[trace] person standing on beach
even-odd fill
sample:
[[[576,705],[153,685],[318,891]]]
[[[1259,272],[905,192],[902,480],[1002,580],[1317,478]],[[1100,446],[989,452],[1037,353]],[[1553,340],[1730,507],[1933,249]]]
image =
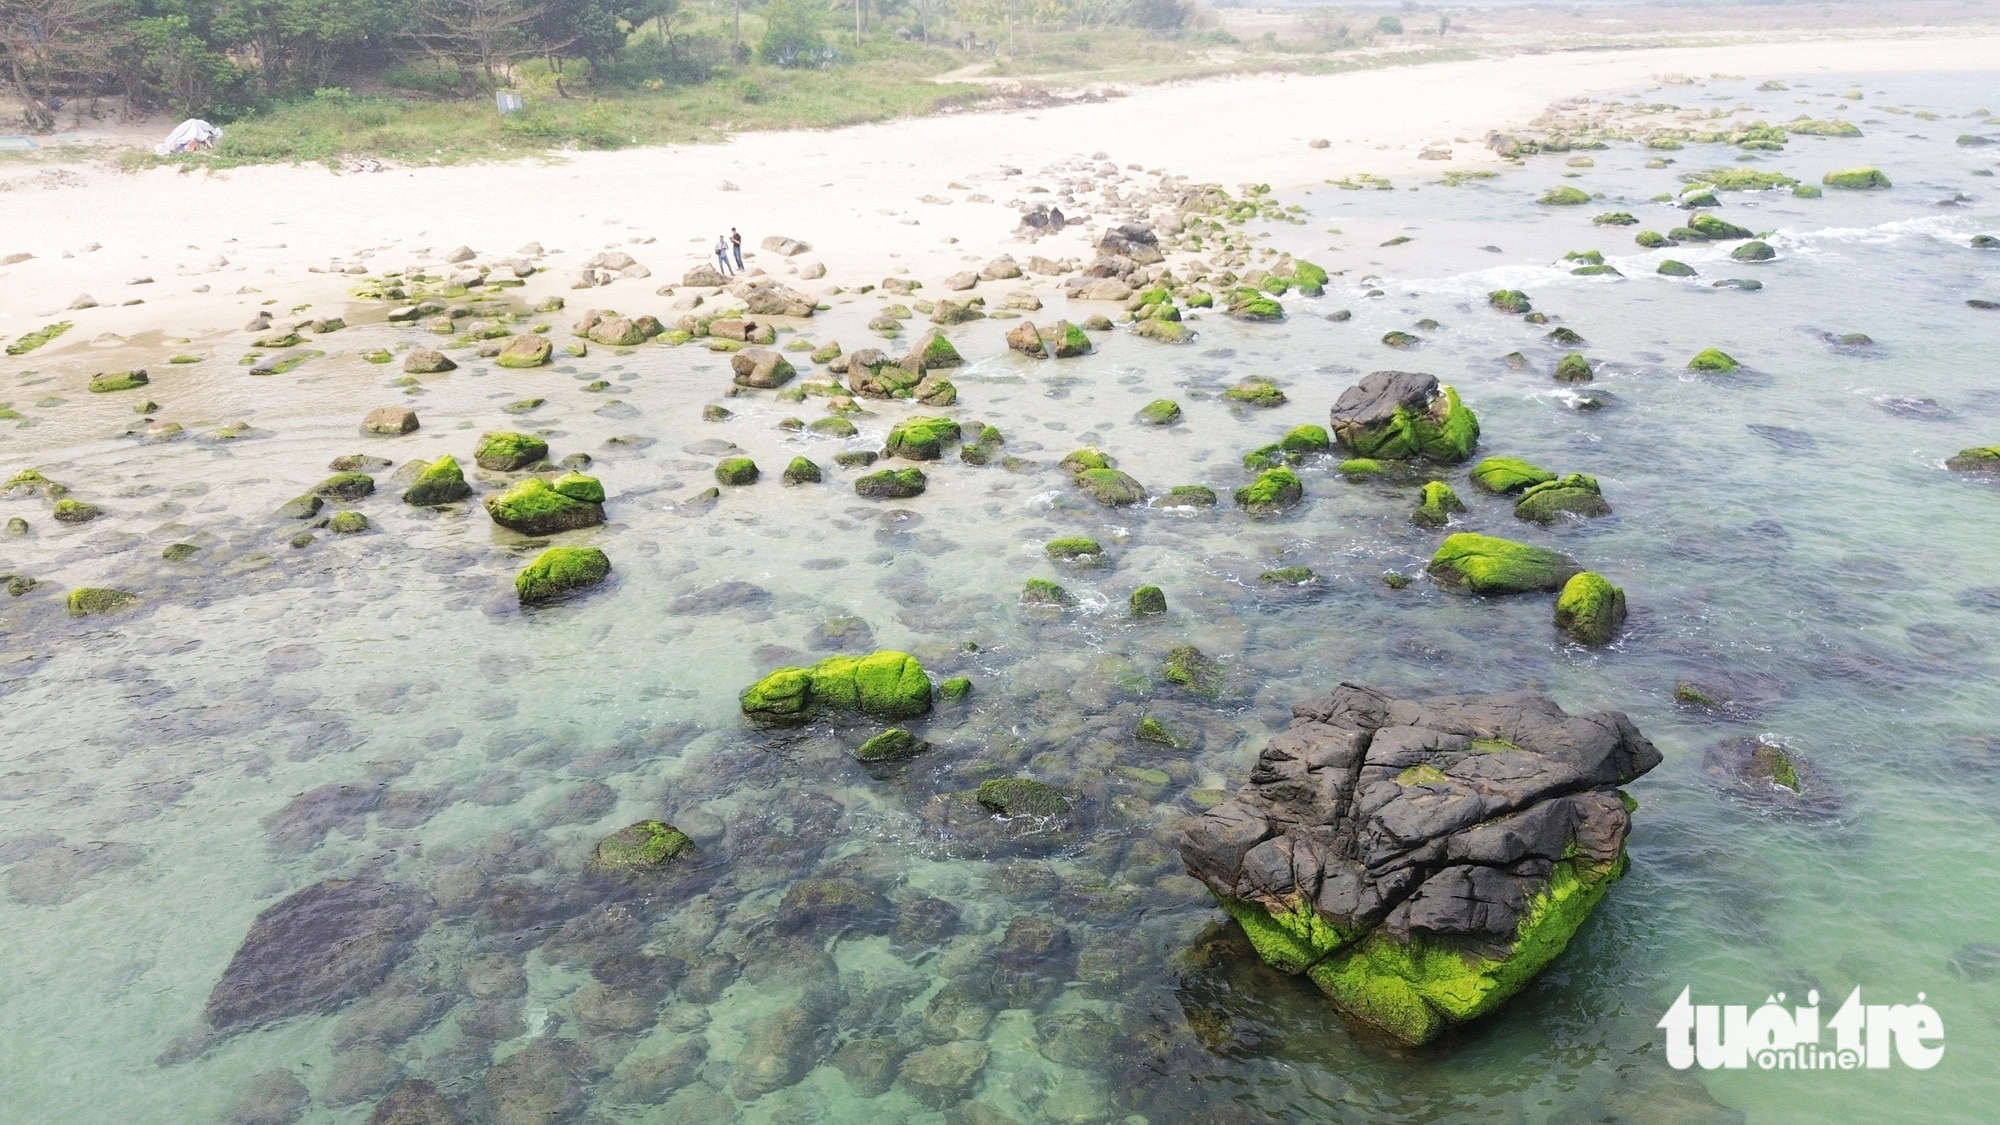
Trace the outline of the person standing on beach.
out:
[[[714,250],[718,271],[727,276],[733,276],[734,272],[729,259],[729,243],[727,237],[719,234]]]
[[[744,268],[742,252],[742,236],[733,226],[730,230],[729,240],[731,249],[733,253],[735,266],[740,273]]]

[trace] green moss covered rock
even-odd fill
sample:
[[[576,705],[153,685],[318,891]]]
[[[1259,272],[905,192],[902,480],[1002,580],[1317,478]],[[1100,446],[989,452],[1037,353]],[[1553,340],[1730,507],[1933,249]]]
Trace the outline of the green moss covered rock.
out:
[[[1554,206],[1568,206],[1585,204],[1590,201],[1590,195],[1580,189],[1566,185],[1550,189],[1537,199],[1538,204]]]
[[[1316,583],[1320,577],[1311,568],[1300,565],[1293,565],[1265,571],[1259,575],[1259,581],[1270,585],[1303,586]]]
[[[1104,549],[1096,541],[1087,537],[1071,536],[1052,539],[1045,544],[1045,552],[1049,558],[1063,562],[1096,561],[1103,559]]]
[[[1729,373],[1738,370],[1741,366],[1739,362],[1719,349],[1711,347],[1703,350],[1692,358],[1687,365],[1689,370],[1712,373]]]
[[[1410,517],[1410,521],[1420,527],[1439,528],[1447,525],[1452,514],[1463,513],[1467,508],[1448,484],[1438,481],[1430,481],[1423,486],[1420,496],[1420,503]]]
[[[542,536],[603,524],[604,516],[601,504],[577,500],[558,491],[540,477],[528,477],[501,493],[486,497],[484,505],[490,517],[496,524],[525,535]]]
[[[67,610],[71,616],[80,617],[114,614],[134,607],[141,601],[135,593],[115,589],[84,587],[71,590],[67,597]]]
[[[972,684],[969,678],[961,676],[945,679],[938,684],[937,693],[939,698],[948,701],[955,701],[964,699],[971,693]]]
[[[1555,606],[1554,621],[1558,630],[1577,643],[1594,646],[1610,643],[1625,620],[1627,612],[1624,591],[1597,573],[1586,571],[1572,576],[1562,587]]]
[[[1148,616],[1166,613],[1167,607],[1166,597],[1160,587],[1152,585],[1145,585],[1135,589],[1128,602],[1134,616]]]
[[[1821,182],[1827,187],[1846,190],[1886,189],[1892,186],[1890,179],[1878,169],[1873,167],[1859,167],[1827,172]]]
[[[927,479],[920,469],[914,467],[898,470],[884,470],[861,477],[855,483],[855,492],[862,496],[881,499],[906,499],[922,494],[927,486]]]
[[[470,497],[472,490],[464,479],[460,466],[452,455],[446,455],[423,466],[402,497],[405,503],[416,506],[433,506],[450,503]]]
[[[1611,506],[1602,498],[1596,479],[1583,474],[1569,474],[1558,479],[1536,484],[1522,491],[1514,512],[1517,518],[1549,526],[1570,519],[1583,519],[1600,517],[1611,514]]]
[[[128,371],[101,373],[91,379],[87,389],[92,393],[107,393],[134,389],[148,385],[150,381],[147,372],[141,368]]]
[[[505,368],[531,368],[543,366],[549,362],[553,349],[553,342],[542,336],[529,334],[512,336],[495,358],[495,364]]]
[[[1178,403],[1169,399],[1158,399],[1148,404],[1139,411],[1138,418],[1142,424],[1158,426],[1169,426],[1181,421],[1182,411]]]
[[[1100,504],[1110,507],[1124,507],[1143,503],[1147,497],[1145,489],[1138,481],[1122,471],[1106,468],[1086,470],[1075,475],[1072,481]]]
[[[1697,271],[1685,263],[1675,260],[1667,259],[1660,262],[1656,271],[1659,275],[1674,277],[1689,277],[1698,276]]]
[[[1946,468],[1956,472],[2000,472],[2000,444],[1995,446],[1967,448],[1946,460]]]
[[[1554,591],[1581,569],[1572,560],[1556,551],[1491,536],[1460,532],[1446,537],[1426,569],[1440,584],[1465,588],[1480,594],[1498,595],[1538,591]]]
[[[1389,473],[1390,467],[1382,461],[1371,458],[1352,458],[1341,461],[1336,470],[1349,482],[1360,482],[1379,478]]]
[[[356,534],[369,530],[371,523],[365,514],[356,511],[344,510],[335,513],[329,520],[328,527],[333,534]]]
[[[1074,474],[1094,469],[1106,469],[1114,467],[1114,462],[1105,454],[1093,447],[1084,447],[1070,453],[1060,461],[1058,467],[1064,471]]]
[[[1064,815],[1071,811],[1071,802],[1056,787],[1028,778],[1004,778],[988,780],[980,785],[974,795],[978,803],[1003,816],[1051,817]]]
[[[794,485],[810,483],[820,483],[823,478],[822,469],[815,463],[806,457],[800,456],[795,458],[787,465],[782,478],[786,485]]]
[[[1277,512],[1296,504],[1303,498],[1303,486],[1296,474],[1289,468],[1280,467],[1264,471],[1250,484],[1236,491],[1234,497],[1237,505],[1254,514],[1267,514]]]
[[[743,692],[739,701],[745,715],[759,722],[788,725],[806,722],[814,713],[824,710],[852,712],[890,721],[919,717],[932,709],[932,686],[920,663],[905,653],[883,650],[861,657],[833,656],[809,668],[787,667],[768,674]]]
[[[534,604],[549,601],[601,583],[608,577],[612,567],[604,551],[595,548],[551,547],[540,554],[516,576],[515,583],[518,600],[523,604]]]
[[[1730,256],[1734,260],[1746,262],[1761,262],[1773,260],[1776,256],[1776,252],[1769,244],[1759,240],[1752,240],[1733,249]]]
[[[1572,352],[1564,356],[1558,363],[1553,376],[1558,382],[1569,383],[1584,383],[1594,380],[1594,372],[1590,364],[1581,353]]]
[[[1049,580],[1038,578],[1030,578],[1025,581],[1021,602],[1025,605],[1047,607],[1067,608],[1076,605],[1076,599],[1063,587]]]
[[[1489,305],[1497,310],[1513,314],[1523,314],[1532,311],[1532,303],[1526,294],[1517,290],[1502,289],[1493,291],[1488,295]]]
[[[593,852],[591,864],[594,869],[605,872],[651,872],[663,869],[695,850],[692,840],[683,832],[666,822],[649,819],[628,826],[602,839]]]
[[[1673,244],[1665,235],[1655,231],[1641,231],[1635,237],[1635,242],[1643,248],[1652,249],[1660,248]]]
[[[1249,376],[1226,389],[1221,396],[1226,400],[1261,408],[1273,408],[1284,405],[1289,399],[1271,378],[1260,376]]]
[[[912,732],[900,727],[891,727],[876,734],[861,743],[854,753],[856,759],[863,762],[879,762],[903,760],[914,756],[926,749],[927,745],[917,738]]]
[[[375,482],[373,477],[365,473],[353,471],[335,473],[312,488],[310,494],[324,499],[350,502],[367,496],[375,492]]]
[[[1328,454],[1332,451],[1333,443],[1326,429],[1317,425],[1305,424],[1293,428],[1277,443],[1288,457],[1295,461],[1310,455]]]
[[[1471,471],[1471,478],[1475,484],[1490,492],[1505,495],[1517,493],[1529,487],[1556,479],[1555,475],[1520,459],[1500,457],[1491,457],[1481,460]]]
[[[1451,465],[1469,459],[1477,444],[1479,427],[1475,414],[1461,402],[1455,389],[1426,374],[1379,370],[1341,394],[1331,413],[1332,430],[1339,443],[1356,457],[1387,460],[1423,459]]]
[[[103,509],[93,504],[69,498],[64,498],[56,501],[53,508],[53,517],[59,522],[73,524],[87,523],[103,515]]]
[[[515,432],[493,432],[483,435],[475,451],[475,462],[481,468],[496,471],[515,471],[545,460],[550,452],[546,441],[534,436]]]
[[[1281,303],[1255,288],[1242,287],[1234,290],[1225,309],[1225,314],[1236,319],[1257,322],[1272,322],[1282,320],[1285,314]]]
[[[1194,645],[1180,645],[1170,650],[1162,667],[1162,676],[1170,683],[1193,690],[1198,694],[1213,695],[1219,692],[1223,684],[1223,672],[1219,665]]]
[[[1167,495],[1161,498],[1158,506],[1168,508],[1213,508],[1218,502],[1217,494],[1211,489],[1201,485],[1179,485],[1170,489]]]
[[[750,457],[728,457],[718,463],[714,471],[718,482],[727,486],[744,486],[754,484],[759,478],[761,472]]]
[[[1691,217],[1686,228],[1695,238],[1716,241],[1727,241],[1749,239],[1754,236],[1754,232],[1730,223],[1714,215],[1705,213]]]
[[[885,455],[912,460],[936,460],[941,458],[945,447],[962,439],[959,423],[949,419],[933,417],[912,417],[895,424],[890,430],[885,445]]]

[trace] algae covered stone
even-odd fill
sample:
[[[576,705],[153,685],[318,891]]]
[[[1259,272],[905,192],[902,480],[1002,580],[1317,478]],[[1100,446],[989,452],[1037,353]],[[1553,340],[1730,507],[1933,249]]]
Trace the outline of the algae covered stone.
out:
[[[1283,405],[1289,400],[1272,379],[1262,376],[1249,376],[1226,389],[1221,396],[1227,400],[1261,408],[1272,408]]]
[[[961,430],[958,423],[949,419],[934,417],[912,417],[895,424],[891,429],[885,443],[885,455],[912,460],[938,460],[946,446],[961,439]]]
[[[1424,484],[1420,497],[1420,504],[1410,517],[1411,522],[1421,527],[1436,528],[1446,526],[1451,515],[1466,511],[1465,506],[1450,485],[1440,481],[1432,481]]]
[[[1716,348],[1710,347],[1695,355],[1687,365],[1690,370],[1712,373],[1730,373],[1739,369],[1740,363],[1729,355]]]
[[[1698,276],[1698,272],[1692,267],[1680,261],[1666,258],[1659,263],[1656,272],[1662,276],[1677,277],[1691,277]]]
[[[666,822],[648,819],[630,825],[602,839],[597,845],[592,856],[592,866],[601,871],[624,871],[633,872],[654,871],[664,868],[693,849],[692,840],[683,832]]]
[[[856,750],[854,755],[857,760],[864,762],[896,761],[914,756],[928,747],[911,732],[901,727],[890,727],[865,740]]]
[[[146,371],[140,368],[128,371],[104,373],[93,376],[87,388],[92,393],[106,393],[134,389],[148,385],[150,380]]]
[[[1345,683],[1329,696],[1296,704],[1292,726],[1271,738],[1243,788],[1184,827],[1179,851],[1189,872],[1206,885],[1265,962],[1285,973],[1304,974],[1345,1014],[1410,1043],[1426,1043],[1451,1027],[1494,1011],[1557,957],[1624,867],[1631,814],[1618,789],[1657,766],[1662,757],[1621,712],[1569,716],[1551,700],[1525,693],[1412,700]]]
[[[86,523],[97,518],[103,514],[103,509],[96,505],[70,498],[56,500],[51,514],[58,522],[76,524]],[[317,509],[317,501],[315,501],[315,512]]]
[[[604,551],[595,548],[551,547],[537,556],[514,580],[518,599],[523,605],[548,601],[601,583],[608,577],[612,567]]]
[[[714,471],[719,483],[729,486],[743,486],[753,484],[759,479],[760,471],[751,457],[728,457],[718,463]]]
[[[416,506],[433,506],[459,501],[471,495],[471,488],[464,479],[460,466],[452,455],[446,455],[423,466],[402,497],[405,503]]]
[[[1073,482],[1100,504],[1110,507],[1124,507],[1142,503],[1148,498],[1145,489],[1138,481],[1122,471],[1108,468],[1087,469],[1075,475]]]
[[[802,456],[797,456],[789,463],[783,473],[782,479],[785,484],[792,485],[821,482],[823,478],[822,470],[816,463]]]
[[[312,495],[329,500],[351,501],[360,499],[374,493],[376,483],[371,475],[357,471],[336,472],[309,490]]]
[[[1859,167],[1828,172],[1821,181],[1825,186],[1845,190],[1885,189],[1892,186],[1888,177],[1875,167]]]
[[[884,470],[861,477],[855,483],[855,490],[858,495],[881,499],[906,499],[922,494],[927,486],[927,479],[921,469],[913,468],[898,470]]]
[[[105,588],[82,587],[74,589],[67,595],[67,608],[70,616],[81,617],[113,614],[136,606],[140,600],[138,595],[127,591]]]
[[[1525,293],[1517,290],[1502,289],[1493,291],[1488,295],[1489,305],[1499,311],[1515,314],[1524,314],[1532,311],[1531,301]]]
[[[1533,485],[1522,491],[1514,513],[1517,518],[1546,525],[1573,518],[1584,519],[1609,515],[1613,509],[1602,497],[1598,483],[1594,478],[1583,474],[1570,474],[1563,477]]]
[[[1769,244],[1759,240],[1752,240],[1733,249],[1730,256],[1734,260],[1746,262],[1761,262],[1773,260],[1776,256],[1776,252]]]
[[[1537,591],[1555,591],[1581,569],[1568,557],[1556,551],[1501,538],[1470,533],[1459,533],[1446,537],[1426,569],[1441,584],[1466,588],[1478,594],[1500,595]]]
[[[1331,453],[1333,446],[1332,441],[1325,428],[1312,424],[1302,424],[1287,432],[1278,444],[1287,457],[1295,462],[1307,456]]]
[[[984,781],[975,792],[975,800],[1002,816],[1024,816],[1047,817],[1064,815],[1071,810],[1071,802],[1055,787],[1030,778],[1003,778]]]
[[[483,435],[475,451],[475,462],[481,468],[496,471],[516,471],[546,459],[550,449],[545,441],[535,436],[514,432],[494,432]]]
[[[1021,600],[1024,605],[1047,607],[1064,608],[1074,607],[1076,600],[1062,585],[1040,578],[1029,578],[1025,582]]]
[[[1977,472],[1981,473],[2000,472],[2000,444],[1995,446],[1967,448],[1946,460],[1946,468],[1956,472]]]
[[[1144,424],[1158,426],[1168,426],[1179,422],[1182,417],[1182,410],[1178,403],[1169,399],[1158,399],[1148,404],[1139,411],[1138,420]]]
[[[1235,491],[1234,498],[1239,506],[1254,514],[1269,514],[1294,505],[1303,498],[1303,487],[1297,475],[1290,468],[1280,467],[1263,471],[1251,484]]]
[[[902,652],[882,650],[861,657],[833,656],[810,667],[783,667],[765,676],[742,693],[739,701],[744,714],[755,721],[781,725],[801,724],[820,711],[846,711],[892,721],[918,717],[932,710],[932,690],[929,678],[916,659]]]
[[[1069,562],[1089,561],[1094,562],[1102,558],[1104,553],[1102,546],[1092,539],[1079,536],[1053,538],[1045,544],[1045,552],[1049,558],[1060,561]]]
[[[1393,460],[1424,459],[1442,463],[1459,463],[1469,458],[1477,444],[1479,428],[1475,414],[1461,402],[1453,387],[1440,385],[1434,376],[1414,372],[1376,371],[1342,393],[1331,410],[1331,428],[1338,442],[1356,457]]]
[[[356,534],[369,530],[371,523],[366,515],[356,511],[344,510],[335,513],[329,520],[328,529],[335,534]]]
[[[1486,491],[1504,495],[1517,493],[1531,486],[1556,479],[1555,475],[1517,458],[1491,457],[1481,460],[1471,471],[1471,480]]]
[[[1564,356],[1558,363],[1553,376],[1558,382],[1571,383],[1591,382],[1594,378],[1594,370],[1582,354],[1573,352]]]
[[[605,521],[601,503],[577,500],[555,489],[546,481],[538,477],[529,477],[503,492],[486,498],[484,504],[489,515],[496,524],[525,535],[540,536],[599,525]]]
[[[1129,606],[1134,616],[1148,616],[1166,613],[1167,607],[1166,597],[1160,587],[1153,585],[1145,585],[1136,589],[1130,597]]]
[[[1613,639],[1626,618],[1625,592],[1597,573],[1586,571],[1572,576],[1564,585],[1558,596],[1554,613],[1554,622],[1557,629],[1579,643],[1593,646],[1607,644]]]
[[[1590,202],[1590,195],[1580,189],[1567,185],[1550,189],[1537,199],[1537,203],[1544,205],[1559,206],[1581,205]]]

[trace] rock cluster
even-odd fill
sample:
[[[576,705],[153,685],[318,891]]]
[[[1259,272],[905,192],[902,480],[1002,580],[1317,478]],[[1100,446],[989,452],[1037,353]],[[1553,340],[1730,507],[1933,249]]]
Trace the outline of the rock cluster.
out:
[[[1295,706],[1293,724],[1269,742],[1242,789],[1183,829],[1182,860],[1239,923],[1265,961],[1288,973],[1305,973],[1343,1012],[1413,1044],[1498,1008],[1555,958],[1625,866],[1631,803],[1618,789],[1658,765],[1662,756],[1620,711],[1570,716],[1551,700],[1528,693],[1409,700],[1344,683],[1329,696]]]

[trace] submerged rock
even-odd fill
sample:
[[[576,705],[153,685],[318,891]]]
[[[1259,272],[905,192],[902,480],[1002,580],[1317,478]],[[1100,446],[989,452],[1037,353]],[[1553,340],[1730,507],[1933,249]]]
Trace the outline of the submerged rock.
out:
[[[1629,809],[1618,789],[1658,765],[1662,757],[1621,712],[1568,716],[1552,701],[1529,693],[1408,700],[1343,683],[1328,697],[1297,705],[1293,725],[1266,746],[1247,786],[1184,828],[1180,852],[1189,872],[1204,882],[1268,964],[1288,973],[1305,973],[1345,1014],[1418,1044],[1498,1008],[1559,954],[1625,865]]]
[[[215,1031],[225,1034],[268,1024],[299,1014],[329,1011],[373,988],[406,954],[429,920],[399,888],[376,879],[331,879],[309,886],[261,912],[206,1002],[205,1016]]]
[[[663,821],[649,819],[637,822],[601,840],[594,849],[591,864],[598,871],[656,871],[664,868],[693,849],[692,841],[684,832]]]
[[[814,713],[824,710],[851,711],[879,719],[898,720],[917,717],[932,710],[932,683],[920,664],[906,653],[884,650],[861,657],[833,656],[809,668],[785,667],[770,673],[740,694],[741,711],[753,721],[775,725],[797,725],[810,719]]]
[[[367,1121],[367,1125],[462,1125],[463,1119],[435,1085],[428,1080],[418,1079],[403,1083],[380,1101]]]
[[[1732,791],[1755,802],[1788,811],[1817,816],[1833,816],[1842,806],[1807,759],[1791,748],[1763,736],[1726,739],[1710,748],[1703,756],[1703,772]]]
[[[1470,457],[1477,443],[1479,428],[1475,414],[1461,403],[1454,388],[1440,385],[1434,375],[1386,370],[1374,372],[1341,394],[1331,411],[1331,427],[1338,442],[1357,458],[1426,459],[1443,463],[1459,463]]]

